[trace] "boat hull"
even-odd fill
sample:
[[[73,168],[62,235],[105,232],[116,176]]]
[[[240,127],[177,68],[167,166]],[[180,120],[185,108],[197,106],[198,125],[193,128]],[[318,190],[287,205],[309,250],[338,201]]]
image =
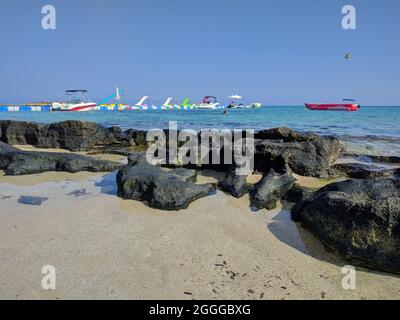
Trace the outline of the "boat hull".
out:
[[[80,103],[76,104],[66,104],[53,108],[54,111],[73,112],[81,112],[90,111],[94,110],[97,105],[96,103]]]
[[[305,105],[308,110],[328,111],[345,111],[354,112],[358,111],[358,110],[360,106],[357,104],[310,104],[306,103]]]
[[[203,103],[198,106],[198,109],[217,109],[219,105],[219,103]]]

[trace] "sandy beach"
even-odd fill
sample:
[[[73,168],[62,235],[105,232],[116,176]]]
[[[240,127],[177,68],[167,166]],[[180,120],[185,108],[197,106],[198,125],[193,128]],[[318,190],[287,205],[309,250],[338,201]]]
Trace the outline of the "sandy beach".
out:
[[[15,300],[139,300],[129,306],[129,315],[142,315],[141,319],[204,316],[262,319],[271,314],[269,301],[285,301],[400,300],[400,41],[400,0],[370,1],[196,1],[30,1],[0,0],[0,35],[5,48],[0,53],[0,300],[10,300],[15,314]],[[345,314],[345,308],[328,303],[334,310]]]
[[[0,247],[0,299],[257,299],[400,299],[400,279],[395,276],[357,268],[356,290],[344,290],[341,284],[343,275],[340,270],[346,263],[327,253],[311,235],[291,221],[286,202],[273,211],[262,210],[256,213],[249,208],[248,195],[239,200],[218,191],[216,195],[195,201],[188,209],[175,212],[165,212],[150,208],[141,202],[116,198],[115,173],[47,173],[14,177],[0,175],[0,232],[2,236]],[[49,264],[56,268],[56,290],[44,290],[41,286],[41,268]],[[301,184],[315,187],[328,183],[319,179],[296,177]],[[44,198],[41,205],[30,205],[21,200],[21,196]],[[204,172],[197,182],[216,181],[212,172]],[[254,183],[259,177],[252,177]]]

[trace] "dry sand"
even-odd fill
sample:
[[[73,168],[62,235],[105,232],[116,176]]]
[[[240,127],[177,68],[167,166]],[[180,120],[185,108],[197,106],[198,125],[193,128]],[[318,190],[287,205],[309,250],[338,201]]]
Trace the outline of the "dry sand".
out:
[[[97,154],[93,154],[86,152],[72,152],[68,150],[64,149],[50,148],[36,148],[35,146],[29,145],[12,145],[15,147],[21,150],[28,151],[47,152],[60,153],[70,153],[82,155],[94,158],[100,160],[112,161],[119,162],[127,162],[126,157],[121,155],[113,154],[103,154],[101,153]]]
[[[263,210],[255,213],[250,210],[248,196],[238,200],[222,193],[195,201],[187,210],[164,212],[149,208],[137,201],[122,200],[116,197],[115,174],[83,173],[43,173],[43,174],[15,177],[0,176],[0,299],[101,299],[328,299],[369,299],[400,298],[400,278],[390,275],[358,269],[356,290],[343,290],[341,284],[342,278],[341,269],[345,263],[327,254],[315,239],[292,222],[287,208],[280,207],[273,211]],[[57,270],[56,290],[41,289],[41,270],[44,265],[53,265]],[[18,203],[19,196],[37,196],[49,198],[39,206]],[[198,178],[200,182],[215,181],[216,177],[211,171]],[[304,179],[302,183],[315,186],[316,180]],[[255,183],[258,177],[252,177]]]

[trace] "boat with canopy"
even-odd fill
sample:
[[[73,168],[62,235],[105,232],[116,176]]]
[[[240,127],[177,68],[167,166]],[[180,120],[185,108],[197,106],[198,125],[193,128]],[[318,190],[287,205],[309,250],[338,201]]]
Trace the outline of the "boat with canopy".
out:
[[[68,102],[53,102],[52,107],[52,111],[90,111],[94,110],[97,104],[89,99],[87,95],[87,90],[78,89],[80,90],[73,89],[75,90],[66,90],[65,92],[68,98]]]

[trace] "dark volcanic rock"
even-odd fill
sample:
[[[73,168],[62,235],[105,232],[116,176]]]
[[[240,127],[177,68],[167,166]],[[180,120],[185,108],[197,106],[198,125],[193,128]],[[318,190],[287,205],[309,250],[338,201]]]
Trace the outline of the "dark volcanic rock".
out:
[[[127,145],[130,139],[122,133],[121,128],[112,127],[108,129],[94,123],[83,121],[68,120],[58,123],[51,124],[45,127],[45,129],[39,140],[38,147],[47,148],[58,148],[67,149],[73,151],[90,150],[99,146],[103,147],[105,146],[120,145],[125,142]]]
[[[124,132],[125,135],[129,137],[133,140],[135,146],[146,148],[148,145],[148,143],[146,139],[147,133],[147,131],[141,130],[137,130],[129,129]]]
[[[219,184],[218,186],[221,190],[226,192],[237,198],[241,198],[242,197],[249,192],[252,186],[251,185],[247,183],[247,175],[237,175],[235,171],[235,166],[232,166],[225,177]]]
[[[133,152],[135,153],[131,153],[128,157],[128,163],[129,165],[133,165],[137,163],[139,161],[144,162],[145,160],[145,153],[143,152]]]
[[[18,151],[19,150],[7,144],[0,141],[0,170],[4,170],[7,168],[11,161],[11,157],[8,155],[10,155]]]
[[[393,174],[393,170],[388,170],[378,166],[358,163],[339,163],[341,164],[336,164],[332,166],[333,170],[340,174],[340,173],[352,178],[361,179],[387,177],[391,176]]]
[[[197,174],[195,170],[189,170],[182,168],[177,168],[167,173],[172,177],[174,176],[181,180],[189,182],[196,183],[197,179]]]
[[[192,173],[185,169],[180,168],[169,171],[165,171],[159,167],[148,164],[143,156],[135,155],[129,159],[128,165],[122,168],[117,174],[118,194],[122,198],[142,201],[146,201],[150,207],[166,210],[177,210],[187,208],[189,204],[199,198],[207,196],[215,192],[216,187],[212,184],[198,185],[193,182],[195,178]]]
[[[131,144],[131,137],[122,132],[120,128],[116,127],[106,128],[94,123],[84,121],[70,120],[47,125],[33,123],[29,122],[20,121],[0,120],[0,141],[10,144],[28,144],[43,148],[59,148],[74,151],[85,151],[93,149],[97,147],[114,146],[127,146]]]
[[[19,151],[20,150],[12,146],[7,144],[8,143],[4,143],[0,141],[0,154],[6,154],[6,153]]]
[[[278,174],[272,168],[268,175],[264,176],[262,180],[255,185],[253,189],[250,193],[251,206],[256,209],[260,209],[265,208],[271,210],[275,208],[278,201],[284,197],[288,190],[290,190],[296,181],[291,174],[290,170],[283,174]]]
[[[22,121],[4,120],[0,120],[0,141],[11,145],[18,144],[23,145],[27,144],[37,146],[39,142],[40,137],[45,133],[47,129],[47,125],[40,124],[29,122]]]
[[[15,148],[1,142],[0,143],[0,169],[5,171],[6,175],[19,175],[39,173],[49,171],[64,171],[73,173],[81,171],[102,172],[114,171],[122,166],[122,164],[108,161],[103,161],[80,155],[48,152],[24,151]]]
[[[375,179],[373,180],[349,180],[331,184],[317,191],[313,196],[301,203],[295,205],[292,211],[292,216],[295,221],[301,222],[302,226],[318,237],[327,249],[336,253],[355,264],[377,270],[395,273],[400,273],[400,181],[393,179]]]
[[[29,122],[20,121],[4,120],[0,120],[0,141],[12,145],[26,145],[24,144],[37,145],[39,142],[39,138],[43,129],[45,126],[40,124]]]
[[[281,140],[284,142],[301,142],[314,140],[320,137],[316,135],[311,133],[300,133],[292,130],[292,129],[285,127],[279,127],[277,128],[268,129],[259,131],[254,135],[255,139],[266,140]]]
[[[145,131],[131,129],[123,132],[119,127],[106,128],[92,122],[70,120],[47,125],[27,122],[8,121],[0,121],[0,141],[10,144],[28,144],[43,148],[60,148],[75,151],[91,151],[116,153],[126,155],[130,152],[126,147],[132,146],[145,149],[148,145],[146,138],[147,132]],[[288,128],[278,128],[274,129],[263,130],[255,134],[256,139],[255,152],[255,170],[267,174],[271,168],[276,172],[282,173],[287,163],[296,174],[319,177],[326,177],[330,166],[335,162],[343,147],[342,143],[334,137],[320,137],[314,134],[296,132]],[[211,169],[223,171],[227,171],[230,165],[223,162],[219,164],[201,164],[202,169]],[[220,160],[224,158],[226,154],[234,151],[230,148],[217,151],[217,156]],[[168,130],[164,130],[167,146],[169,143]],[[178,146],[184,143],[178,142]]]
[[[343,157],[348,157],[355,158],[360,161],[366,161],[366,162],[370,161],[374,162],[391,163],[396,164],[400,163],[400,157],[396,156],[384,155],[371,155],[352,153],[347,153],[347,152],[342,154]]]
[[[311,197],[311,196],[316,190],[298,185],[299,184],[295,184],[286,194],[284,197],[284,200],[295,203],[301,202]]]
[[[257,141],[256,145],[255,160],[255,170],[262,172],[268,172],[271,168],[280,173],[286,164],[296,173],[301,175],[319,177],[327,177],[329,168],[337,159],[343,148],[343,144],[336,137],[321,137],[314,134],[302,133],[298,133],[288,128],[275,128],[277,129],[264,130],[257,133],[256,137],[263,140]]]

